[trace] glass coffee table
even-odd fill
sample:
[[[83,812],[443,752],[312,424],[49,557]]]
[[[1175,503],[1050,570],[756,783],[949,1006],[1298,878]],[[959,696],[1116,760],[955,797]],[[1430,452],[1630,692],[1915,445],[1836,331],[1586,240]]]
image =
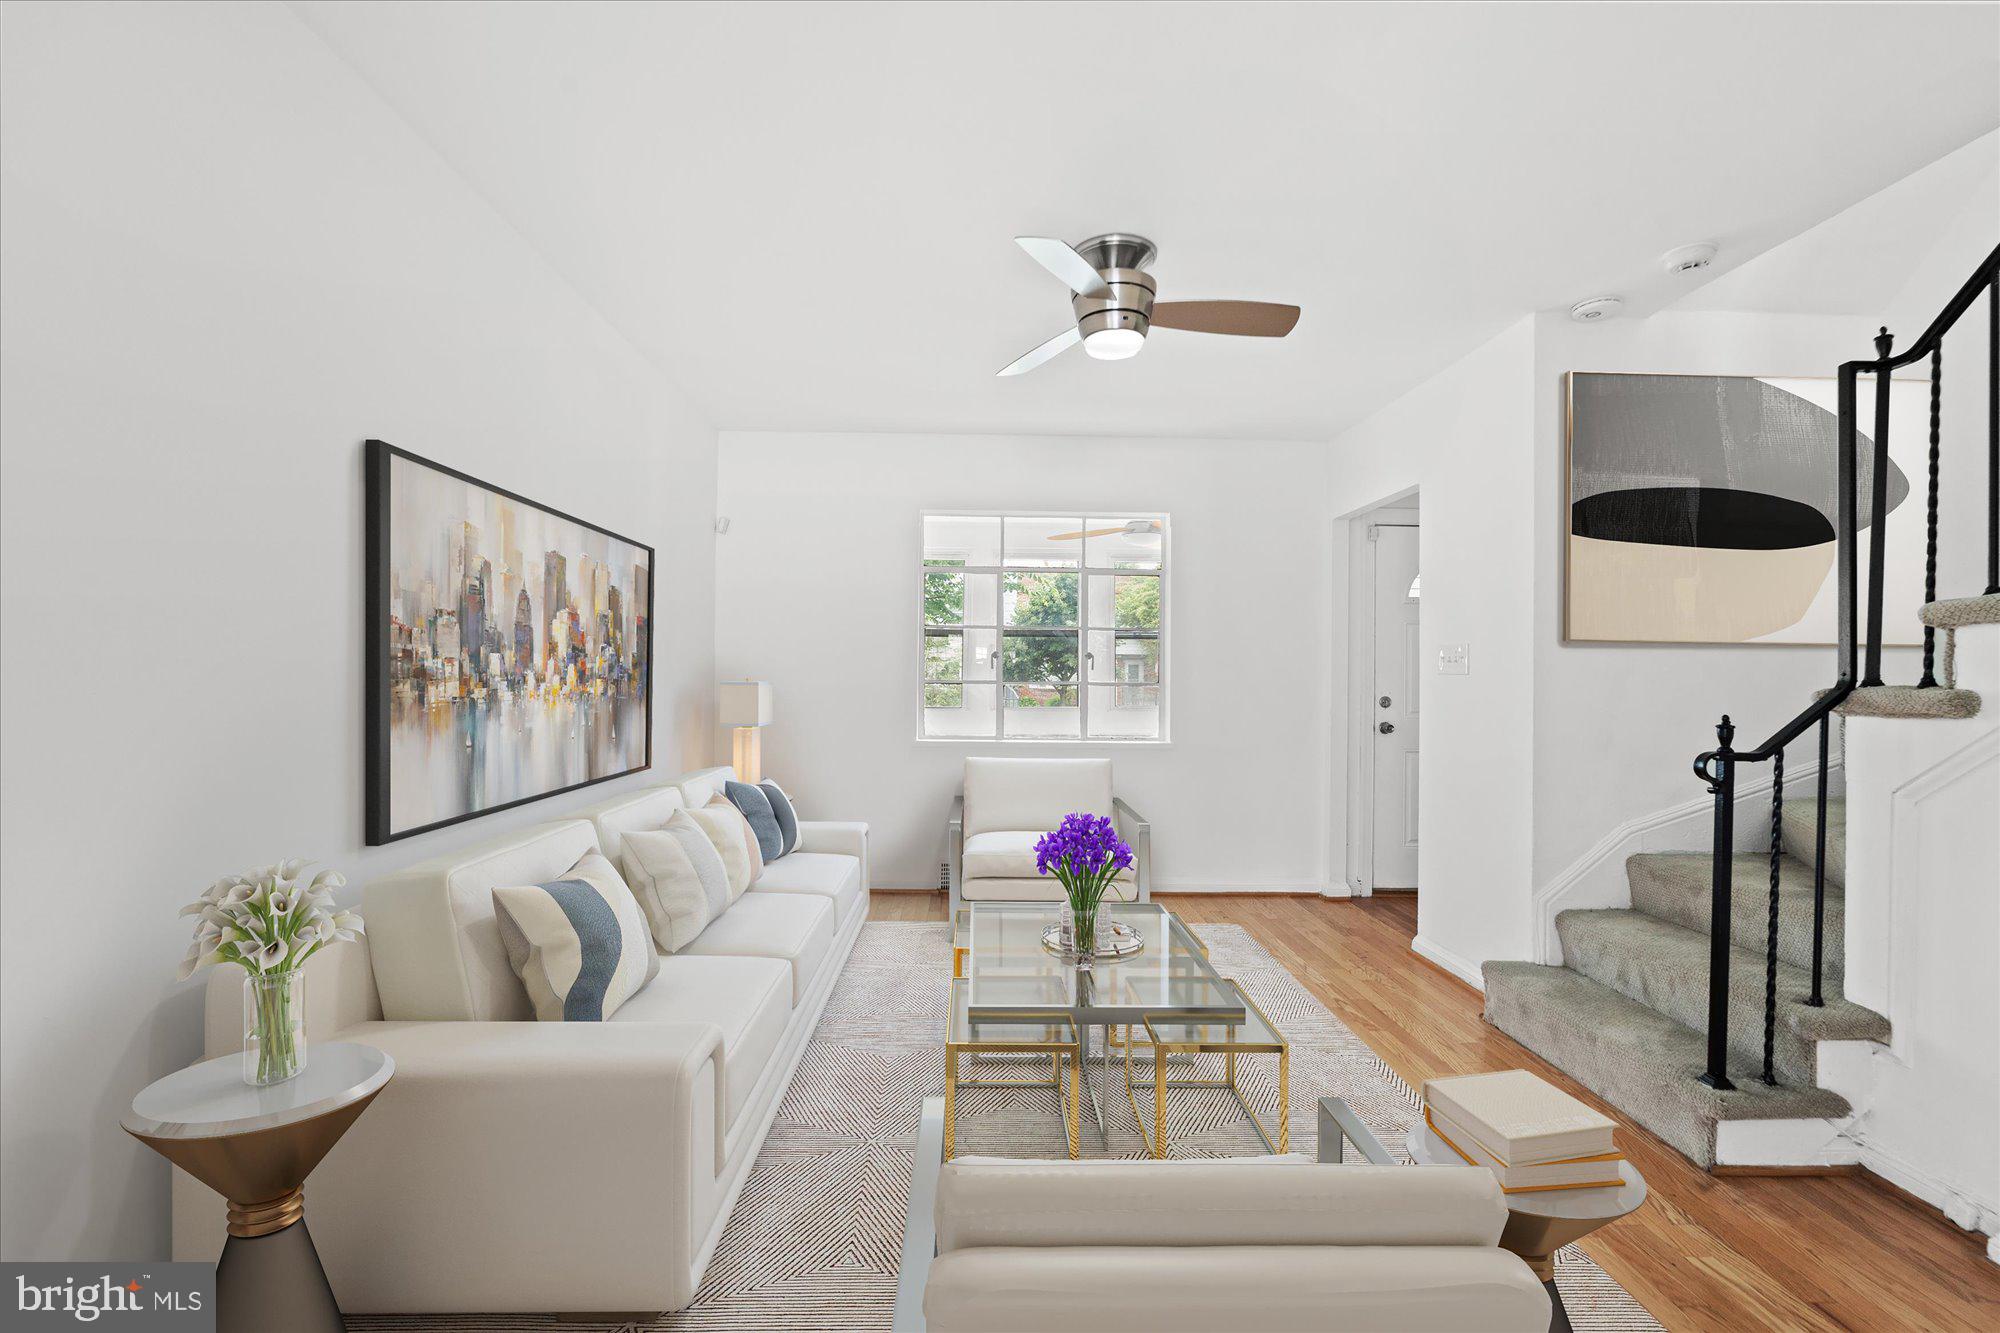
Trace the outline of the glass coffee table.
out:
[[[1178,1020],[1205,1020],[1242,1025],[1247,1009],[1235,986],[1221,977],[1210,964],[1205,946],[1177,917],[1154,903],[1105,903],[1098,917],[1126,925],[1138,935],[1144,947],[1128,957],[1096,959],[1087,970],[1044,947],[1043,930],[1066,915],[1067,905],[1059,902],[970,903],[959,910],[953,924],[954,976],[962,979],[964,1001],[969,1019],[1020,1019],[1039,1014],[1066,1018],[1077,1030],[1083,1056],[1085,1098],[1100,1140],[1106,1142],[1100,1088],[1109,1096],[1112,1031]]]

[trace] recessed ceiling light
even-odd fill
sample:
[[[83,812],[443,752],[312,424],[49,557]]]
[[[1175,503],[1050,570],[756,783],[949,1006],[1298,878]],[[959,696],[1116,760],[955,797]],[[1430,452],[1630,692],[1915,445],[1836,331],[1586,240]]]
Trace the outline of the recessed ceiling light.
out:
[[[1579,322],[1594,322],[1614,315],[1622,306],[1622,299],[1615,296],[1604,296],[1580,301],[1571,307],[1569,313],[1572,319]]]
[[[1663,269],[1669,276],[1702,270],[1710,266],[1718,253],[1717,244],[1710,242],[1701,242],[1672,249],[1661,256],[1660,262]]]

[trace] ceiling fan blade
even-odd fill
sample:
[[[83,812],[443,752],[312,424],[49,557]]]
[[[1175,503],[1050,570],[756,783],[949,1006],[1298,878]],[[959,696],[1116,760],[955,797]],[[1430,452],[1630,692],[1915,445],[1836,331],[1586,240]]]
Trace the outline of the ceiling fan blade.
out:
[[[1051,541],[1061,541],[1100,537],[1125,533],[1127,529],[1125,525],[1115,527],[1081,531],[1070,533],[1051,535],[1047,539]]]
[[[1075,326],[1071,326],[1038,346],[997,372],[997,376],[1010,376],[1024,373],[1044,363],[1081,341],[1081,334]]]
[[[1075,292],[1082,295],[1102,295],[1110,289],[1099,274],[1071,245],[1056,239],[1039,237],[1015,237],[1017,243],[1034,259]]]
[[[1298,306],[1261,302],[1224,300],[1162,302],[1154,303],[1150,320],[1152,327],[1240,336],[1283,337],[1297,324],[1301,312]]]

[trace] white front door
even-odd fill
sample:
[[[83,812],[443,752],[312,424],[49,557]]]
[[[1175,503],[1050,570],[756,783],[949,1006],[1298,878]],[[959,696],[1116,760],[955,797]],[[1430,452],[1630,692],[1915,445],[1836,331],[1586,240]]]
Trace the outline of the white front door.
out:
[[[1379,526],[1375,529],[1374,652],[1372,727],[1374,790],[1372,882],[1375,889],[1412,889],[1417,888],[1419,720],[1417,678],[1419,658],[1419,530],[1413,526]]]

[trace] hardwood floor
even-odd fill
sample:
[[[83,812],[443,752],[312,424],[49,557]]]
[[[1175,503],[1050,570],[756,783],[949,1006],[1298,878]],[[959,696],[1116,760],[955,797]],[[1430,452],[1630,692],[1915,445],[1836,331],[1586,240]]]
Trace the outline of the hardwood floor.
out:
[[[1935,1211],[1869,1175],[1713,1178],[1645,1131],[1626,1124],[1620,1140],[1649,1181],[1649,1200],[1641,1210],[1585,1240],[1584,1249],[1670,1330],[2000,1329],[2000,1268],[1984,1257],[1984,1238],[1952,1226]],[[1415,928],[1415,894],[1388,894],[1348,901],[1237,895],[1162,895],[1162,901],[1191,922],[1241,924],[1408,1081],[1482,1070],[1529,1068],[1623,1121],[1618,1112],[1482,1020],[1480,993],[1408,951]],[[878,920],[944,920],[946,900],[938,893],[876,893],[870,909]]]

